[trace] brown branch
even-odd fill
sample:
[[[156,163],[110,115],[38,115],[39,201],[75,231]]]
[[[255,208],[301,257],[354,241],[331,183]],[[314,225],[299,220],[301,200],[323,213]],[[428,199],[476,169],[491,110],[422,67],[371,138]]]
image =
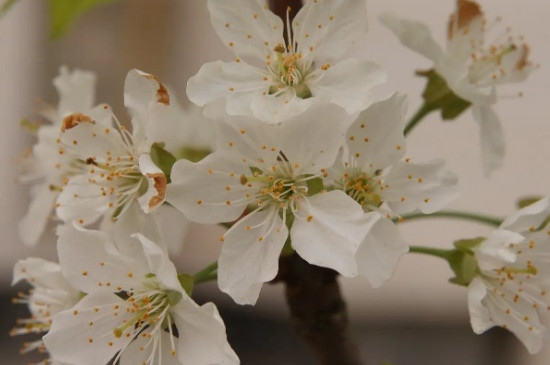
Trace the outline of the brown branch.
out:
[[[269,5],[271,10],[277,15],[282,18],[285,24],[284,36],[286,41],[289,42],[286,38],[287,35],[286,26],[287,28],[286,19],[287,10],[290,6],[290,12],[289,17],[291,21],[300,9],[302,5],[302,0],[269,0]]]
[[[295,253],[280,259],[279,273],[275,281],[281,281],[285,283],[287,300],[290,310],[290,317],[291,325],[295,332],[303,338],[311,349],[320,365],[357,365],[361,364],[358,348],[352,338],[349,328],[348,317],[345,303],[342,297],[337,279],[338,273],[333,270],[310,265]]]

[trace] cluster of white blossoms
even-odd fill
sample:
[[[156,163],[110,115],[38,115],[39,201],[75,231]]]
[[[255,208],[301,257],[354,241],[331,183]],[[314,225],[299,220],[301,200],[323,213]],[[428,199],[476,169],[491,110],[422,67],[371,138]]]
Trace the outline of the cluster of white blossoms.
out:
[[[206,63],[188,82],[187,95],[209,119],[182,109],[159,78],[136,70],[129,71],[124,88],[124,102],[130,117],[129,126],[119,121],[107,104],[94,105],[94,74],[63,68],[53,82],[59,92],[59,106],[41,111],[51,124],[38,126],[38,140],[25,162],[24,180],[32,182],[32,203],[19,228],[25,244],[36,245],[48,225],[57,224],[59,265],[32,257],[16,263],[13,283],[25,280],[34,288],[14,301],[28,305],[32,316],[19,322],[13,334],[40,333],[44,338],[28,344],[24,350],[48,350],[43,364],[75,365],[120,364],[236,364],[240,362],[227,340],[224,324],[213,303],[198,305],[191,298],[194,284],[205,278],[179,273],[169,257],[159,222],[159,210],[171,206],[182,213],[181,220],[229,226],[221,238],[221,251],[216,265],[207,274],[218,279],[219,288],[239,304],[256,304],[263,284],[276,278],[280,257],[295,253],[310,264],[331,269],[346,277],[363,276],[375,288],[390,279],[401,256],[410,249],[395,223],[408,214],[434,214],[458,198],[457,176],[445,168],[442,159],[417,162],[405,157],[406,97],[397,93],[385,98],[374,98],[372,88],[385,81],[385,73],[372,62],[342,58],[366,32],[367,10],[365,0],[307,0],[292,22],[287,14],[286,24],[260,0],[207,0],[212,23],[220,39],[235,53],[235,61]],[[512,215],[487,239],[461,252],[475,262],[469,281],[469,304],[474,332],[479,333],[496,324],[511,329],[533,353],[540,349],[546,329],[538,320],[536,310],[550,308],[546,295],[550,205],[547,198]],[[458,97],[469,102],[481,129],[485,168],[498,167],[504,145],[492,106],[496,100],[495,85],[523,79],[532,67],[527,59],[528,47],[513,42],[487,47],[482,40],[486,25],[480,7],[472,1],[459,0],[450,21],[446,54],[435,44],[425,26],[386,15],[381,18],[400,38],[403,43],[434,60],[434,69]]]

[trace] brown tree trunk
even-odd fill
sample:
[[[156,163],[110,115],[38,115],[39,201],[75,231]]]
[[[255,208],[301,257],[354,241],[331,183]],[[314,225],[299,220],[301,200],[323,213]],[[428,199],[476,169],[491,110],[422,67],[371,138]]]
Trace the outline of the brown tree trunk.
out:
[[[353,340],[350,332],[347,312],[345,303],[342,297],[337,279],[338,273],[333,270],[310,265],[295,253],[280,259],[279,273],[275,281],[283,281],[286,286],[286,296],[290,311],[290,319],[292,328],[309,346],[320,365],[357,365],[361,364],[358,348]]]

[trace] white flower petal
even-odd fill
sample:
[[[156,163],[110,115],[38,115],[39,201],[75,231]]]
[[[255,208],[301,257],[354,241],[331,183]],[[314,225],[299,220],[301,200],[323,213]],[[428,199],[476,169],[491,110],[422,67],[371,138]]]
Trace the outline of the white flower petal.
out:
[[[418,210],[425,214],[429,214],[437,211],[443,208],[455,200],[458,196],[459,192],[457,186],[458,178],[455,174],[444,168],[444,161],[437,159],[429,162],[421,163],[400,162],[392,166],[390,171],[383,182],[387,185],[381,193],[383,201],[387,202],[391,209],[398,214],[403,214]]]
[[[263,121],[272,124],[287,123],[289,119],[299,115],[309,108],[311,109],[311,106],[314,101],[313,98],[309,98],[303,99],[296,96],[296,91],[292,88],[288,88],[279,94],[270,95],[268,94],[260,94],[256,95],[252,98],[250,107],[254,116]]]
[[[363,219],[363,211],[357,203],[341,191],[332,191],[327,193],[323,193],[307,198],[309,203],[305,202],[300,204],[299,213],[304,215],[295,218],[291,231],[292,246],[302,258],[310,264],[334,269],[344,276],[351,277],[357,275],[357,267],[355,259],[355,255],[360,244],[365,235],[368,228]]]
[[[184,214],[192,221],[202,223],[214,223],[234,221],[241,215],[249,200],[246,195],[254,196],[255,190],[241,183],[241,175],[251,175],[248,165],[244,164],[239,154],[228,151],[211,154],[196,164],[186,160],[179,160],[173,166],[171,175],[172,183],[168,185],[167,201]]]
[[[367,279],[372,286],[376,288],[380,286],[390,279],[394,272],[400,257],[409,250],[408,246],[402,239],[396,226],[390,220],[383,217],[375,212],[365,214],[366,225],[370,226],[369,230],[356,253],[356,260],[359,274]]]
[[[67,185],[63,187],[63,191],[58,195],[56,214],[59,218],[65,222],[77,221],[81,224],[87,225],[95,222],[104,214],[109,210],[109,206],[110,198],[108,194],[104,196],[101,186],[90,184],[87,176],[77,175],[70,179]]]
[[[370,92],[372,88],[385,82],[387,78],[386,74],[379,66],[374,63],[366,61],[351,59],[340,62],[324,71],[314,71],[322,73],[317,80],[308,84],[314,97],[325,97],[334,103],[344,108],[350,114],[358,112],[366,108],[373,103],[373,98]]]
[[[88,365],[107,364],[120,349],[125,347],[133,338],[122,335],[119,339],[113,334],[117,325],[122,324],[124,320],[129,320],[136,315],[125,311],[126,306],[123,300],[114,294],[110,293],[91,293],[86,296],[73,308],[57,314],[48,333],[43,339],[48,350],[57,361],[73,364]],[[118,313],[115,317],[114,313]]]
[[[209,303],[199,306],[190,300],[183,300],[171,310],[180,337],[177,346],[176,354],[183,365],[208,365],[213,364],[226,365],[239,364],[239,359],[228,343],[224,324],[214,304]]]
[[[267,54],[271,54],[274,47],[283,42],[283,23],[281,19],[270,11],[260,0],[208,0],[208,9],[210,13],[212,24],[222,42],[230,48],[236,55],[245,59],[249,58],[263,63]]]
[[[133,365],[146,364],[149,358],[159,359],[159,364],[168,365],[180,365],[182,364],[176,355],[172,353],[171,341],[174,341],[176,348],[181,340],[176,337],[172,337],[167,331],[160,331],[160,332],[155,339],[159,341],[157,349],[151,342],[151,339],[147,337],[137,336],[124,350],[120,358],[120,365]],[[155,355],[152,354],[153,348],[156,352]],[[160,360],[158,354],[160,352]]]
[[[95,97],[96,75],[92,72],[75,69],[71,73],[66,66],[62,66],[59,71],[59,75],[52,81],[57,90],[59,95],[58,113],[58,117],[62,118],[67,115],[76,112],[88,111],[93,106]],[[60,123],[62,120],[54,121]]]
[[[32,199],[26,214],[20,221],[18,226],[19,232],[19,236],[24,243],[29,246],[33,246],[37,244],[45,229],[51,214],[53,213],[54,205],[58,192],[51,189],[48,183],[34,185],[31,189],[31,195]]]
[[[307,58],[309,53],[322,64],[339,59],[349,50],[354,42],[367,33],[367,19],[366,2],[362,0],[319,0],[317,1],[307,1],[297,14],[292,25],[295,40],[298,45],[298,51],[303,53]],[[308,50],[313,46],[313,51]]]
[[[271,280],[276,276],[278,269],[278,261],[280,253],[288,236],[288,230],[277,214],[277,210],[274,206],[272,209],[256,212],[247,216],[240,221],[225,235],[219,260],[218,275],[218,284],[221,290],[229,295],[239,304],[254,304],[257,300],[263,283]]]
[[[33,283],[31,284],[35,287],[40,287],[50,289],[58,289],[70,292],[75,290],[69,284],[63,276],[61,272],[61,268],[59,264],[39,258],[30,257],[17,262],[14,267],[13,274],[12,285],[16,284],[22,280],[26,280]]]
[[[167,179],[162,170],[155,165],[148,153],[144,153],[139,156],[139,167],[142,174],[147,178],[148,186],[147,190],[143,195],[138,198],[138,202],[145,213],[148,213],[155,209],[164,203],[165,199],[167,184]]]
[[[71,225],[67,225],[60,230],[60,236],[58,242],[58,251],[59,259],[64,275],[70,283],[80,290],[87,293],[101,290],[115,293],[117,286],[129,288],[136,286],[138,278],[142,278],[149,273],[147,262],[137,249],[132,256],[122,256],[120,252],[112,243],[104,232],[88,230],[81,228],[77,229]],[[139,241],[134,247],[139,248]]]
[[[502,267],[515,262],[517,257],[511,245],[516,244],[524,240],[523,236],[517,233],[507,230],[499,229],[492,232],[481,244],[475,251],[479,267],[483,270],[488,271],[502,268]]]
[[[402,95],[395,94],[386,100],[374,104],[360,114],[347,132],[346,142],[349,148],[351,154],[358,163],[359,166],[367,166],[374,171],[386,168],[402,158],[405,153],[405,140],[403,132],[405,121],[404,117],[406,97]]]
[[[297,170],[304,174],[317,174],[324,168],[329,168],[334,162],[338,154],[346,128],[354,118],[347,115],[343,109],[333,104],[318,103],[303,113],[289,120],[269,133],[277,138],[273,143],[278,146],[292,164],[298,164]]]
[[[391,14],[386,13],[381,15],[379,18],[381,22],[391,30],[399,39],[403,45],[421,54],[437,63],[444,56],[443,51],[431,36],[431,31],[423,24],[418,22],[400,19]]]
[[[490,106],[473,105],[472,108],[474,119],[479,125],[481,150],[482,154],[482,163],[484,171],[487,177],[495,170],[502,167],[504,154],[505,154],[505,141],[501,125],[498,119],[498,117]]]
[[[480,278],[474,278],[468,287],[468,306],[470,317],[470,322],[473,330],[476,334],[480,334],[484,332],[495,325],[491,320],[490,313],[482,301],[487,296],[487,289],[483,282]]]
[[[140,242],[146,259],[148,263],[149,273],[152,273],[156,275],[160,283],[166,287],[173,290],[178,291],[185,295],[180,283],[179,284],[177,271],[174,265],[170,260],[165,250],[164,250],[158,245],[140,233],[132,234],[132,237],[138,239]]]
[[[250,93],[256,93],[261,96],[263,92],[268,92],[270,84],[263,79],[271,77],[266,70],[261,70],[242,61],[225,63],[221,61],[216,61],[203,65],[197,74],[190,78],[187,85],[187,94],[190,100],[197,105],[202,106],[217,99],[232,96],[227,101],[227,112],[233,115],[240,114],[247,110],[245,102],[250,100]]]
[[[519,210],[505,219],[500,227],[504,229],[511,230],[518,232],[522,232],[530,230],[538,229],[541,224],[547,220],[550,215],[550,197],[545,197],[537,202]]]

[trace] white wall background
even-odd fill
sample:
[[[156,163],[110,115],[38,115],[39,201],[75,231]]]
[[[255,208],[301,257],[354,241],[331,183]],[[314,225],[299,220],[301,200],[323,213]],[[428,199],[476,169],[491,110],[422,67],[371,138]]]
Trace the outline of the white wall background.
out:
[[[210,28],[205,1],[157,1],[165,7],[164,36],[133,43],[126,38],[139,33],[132,33],[130,11],[139,0],[127,0],[122,4],[101,9],[85,16],[65,39],[55,44],[48,43],[45,34],[47,24],[44,5],[39,1],[23,0],[0,23],[0,134],[2,178],[0,182],[0,228],[3,238],[0,242],[0,278],[7,284],[15,260],[30,255],[55,256],[52,237],[36,251],[23,247],[17,236],[16,225],[26,208],[27,191],[14,182],[17,176],[16,160],[31,140],[17,124],[21,118],[31,116],[36,98],[48,96],[53,103],[55,96],[49,83],[60,63],[65,62],[72,67],[93,68],[99,74],[100,100],[120,107],[123,81],[128,67],[141,67],[146,71],[159,74],[165,82],[173,86],[183,99],[186,80],[206,61],[232,58]],[[526,195],[548,195],[550,186],[550,111],[550,49],[547,44],[550,37],[550,2],[537,0],[480,0],[488,18],[503,16],[502,26],[512,26],[514,33],[524,35],[532,50],[532,60],[543,65],[526,82],[506,89],[505,93],[512,95],[522,91],[526,96],[500,101],[496,108],[504,126],[507,144],[507,155],[504,168],[486,179],[481,172],[477,128],[468,111],[453,123],[441,123],[436,113],[431,115],[409,136],[407,149],[409,156],[418,161],[439,157],[446,159],[449,167],[460,176],[461,198],[451,207],[504,216],[513,210],[517,198]],[[392,281],[382,288],[374,291],[364,280],[344,280],[343,284],[352,318],[366,317],[384,320],[467,321],[466,289],[446,283],[451,274],[445,263],[429,257],[407,255],[402,261]],[[411,115],[420,104],[424,80],[413,75],[414,70],[429,67],[430,62],[400,45],[395,37],[378,23],[376,16],[385,11],[427,23],[439,41],[444,42],[447,18],[455,2],[450,0],[370,0],[368,4],[370,27],[368,37],[351,51],[354,56],[379,62],[389,73],[389,83],[378,90],[379,97],[397,91],[408,94]],[[476,224],[439,220],[404,223],[401,230],[411,244],[447,247],[456,239],[487,234],[488,228]],[[178,261],[185,270],[191,272],[216,259],[219,231],[194,227]],[[258,310],[285,314],[281,286],[265,286]],[[545,353],[524,360],[525,350],[519,354],[518,364],[543,364],[550,353],[550,342]],[[147,58],[147,51],[152,49],[159,59]],[[144,59],[139,58],[141,48]],[[230,300],[221,295],[220,300]]]

